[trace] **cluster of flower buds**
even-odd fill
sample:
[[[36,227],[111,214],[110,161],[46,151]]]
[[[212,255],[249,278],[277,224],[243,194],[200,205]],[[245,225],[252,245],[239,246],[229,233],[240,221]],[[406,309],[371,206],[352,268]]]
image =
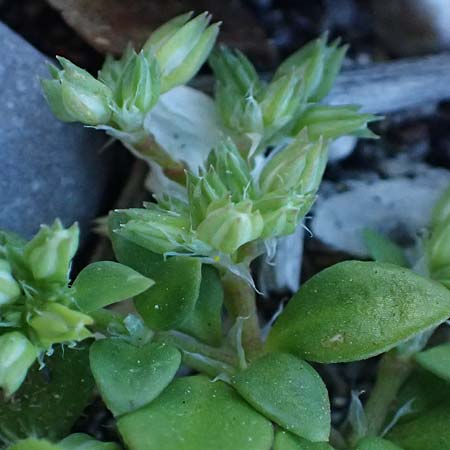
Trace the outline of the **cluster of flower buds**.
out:
[[[440,198],[435,207],[432,215],[431,232],[429,237],[425,244],[427,257],[428,269],[431,277],[444,285],[450,289],[450,186]]]
[[[375,120],[375,116],[358,112],[359,108],[352,106],[333,107],[318,104],[329,92],[340,69],[347,47],[339,45],[339,40],[327,45],[327,35],[311,42],[292,55],[281,64],[270,83],[264,83],[258,76],[255,69],[249,60],[239,52],[233,52],[223,47],[214,52],[209,59],[217,80],[216,89],[216,103],[224,125],[233,133],[259,136],[261,151],[268,143],[275,144],[286,135],[295,136],[303,129],[308,127],[311,139],[321,136],[327,139],[336,138],[343,135],[373,136],[367,129],[368,122]]]
[[[154,252],[164,254],[191,254],[214,257],[220,254],[229,255],[235,262],[239,257],[240,250],[247,244],[292,233],[312,205],[326,165],[328,143],[325,139],[310,140],[305,129],[286,146],[267,159],[259,175],[252,174],[249,163],[243,158],[230,138],[211,152],[199,175],[188,173],[186,199],[171,198],[167,195],[157,199],[157,203],[147,204],[145,208],[118,211],[127,218],[114,232]]]
[[[191,19],[192,12],[175,18],[154,31],[139,53],[128,47],[122,57],[116,60],[110,56],[107,57],[97,79],[84,70],[63,58],[58,58],[62,69],[50,66],[51,79],[42,81],[44,93],[54,113],[60,120],[68,122],[80,122],[87,125],[102,127],[109,130],[113,136],[119,137],[126,133],[143,133],[143,124],[145,117],[157,102],[160,95],[176,86],[187,83],[198,71],[207,58],[215,42],[220,24],[209,25],[211,17],[205,13]]]
[[[27,243],[3,233],[0,234],[0,331],[0,369],[0,386],[9,396],[20,386],[29,368],[36,359],[40,352],[47,350],[54,344],[76,342],[91,336],[91,332],[85,327],[94,323],[91,317],[78,311],[68,286],[71,261],[78,247],[79,231],[76,223],[67,229],[63,227],[60,221],[56,220],[52,226],[42,226],[39,232]]]

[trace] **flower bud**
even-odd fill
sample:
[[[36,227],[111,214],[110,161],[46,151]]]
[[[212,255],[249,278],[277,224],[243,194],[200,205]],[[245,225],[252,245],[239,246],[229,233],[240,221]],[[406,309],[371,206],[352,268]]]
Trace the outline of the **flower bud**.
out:
[[[260,188],[263,193],[282,190],[294,190],[295,192],[304,194],[314,192],[318,189],[327,161],[327,146],[322,139],[312,142],[309,140],[306,132],[302,132],[284,149],[274,155],[266,164],[259,178],[259,184]]]
[[[15,331],[0,335],[0,386],[4,391],[7,397],[11,396],[21,385],[25,378],[29,368],[33,364],[37,357],[37,350],[31,342],[21,333]]]
[[[303,112],[295,122],[292,131],[293,134],[299,133],[302,129],[307,128],[310,139],[317,139],[322,136],[325,139],[335,139],[341,136],[348,135],[352,135],[360,137],[377,137],[367,128],[367,124],[380,118],[371,114],[365,114],[359,112],[360,107],[352,105],[335,106],[319,105],[314,105]]]
[[[284,126],[293,118],[303,101],[302,92],[302,87],[303,79],[296,72],[292,71],[289,75],[285,75],[277,79],[270,83],[264,95],[261,105],[265,126],[269,128],[278,129]]]
[[[28,323],[35,333],[37,338],[44,347],[49,347],[54,344],[75,341],[80,341],[92,336],[92,334],[85,326],[93,324],[93,319],[89,316],[78,311],[73,310],[66,306],[55,302],[47,302],[42,308],[36,309],[32,316],[28,319]]]
[[[294,232],[300,222],[310,209],[316,196],[310,194],[304,195],[300,195],[289,193],[285,191],[278,191],[269,193],[265,195],[255,202],[255,209],[259,209],[264,222],[264,227],[261,236],[263,238],[268,238],[282,236],[290,234]]]
[[[115,59],[112,55],[108,54],[106,57],[101,69],[99,70],[98,75],[98,79],[108,87],[109,87],[112,92],[115,92],[118,84],[122,76],[124,71],[128,64],[135,54],[132,44],[128,44],[123,54],[119,59]]]
[[[4,259],[0,259],[0,310],[3,305],[14,303],[16,299],[20,296],[21,290],[19,285],[12,275],[12,271],[10,263]]]
[[[87,72],[63,58],[57,58],[64,69],[58,71],[54,66],[50,70],[53,80],[42,80],[42,87],[47,101],[56,117],[63,121],[70,122],[78,121],[88,125],[99,125],[108,123],[111,116],[110,103],[112,99],[112,94],[109,88],[101,82],[97,80]]]
[[[162,71],[161,88],[162,94],[178,85],[185,84],[195,75],[206,60],[215,42],[219,29],[219,24],[214,24],[208,27],[211,18],[209,14],[204,13],[189,21],[189,15],[184,15],[173,20],[156,31],[156,37],[151,37],[144,46],[144,52],[149,60],[154,55]]]
[[[24,258],[35,279],[48,282],[67,283],[72,258],[75,254],[78,247],[79,239],[79,229],[76,223],[66,230],[57,218],[51,227],[43,225],[40,230],[33,239],[26,244],[24,251]]]
[[[141,129],[145,118],[147,114],[156,103],[159,97],[160,89],[160,80],[159,67],[154,59],[148,61],[142,52],[137,54],[133,51],[126,67],[116,87],[114,98],[116,104],[113,106],[114,114],[114,120],[119,126],[122,131],[131,131]]]
[[[250,172],[248,164],[243,158],[231,139],[230,138],[218,145],[216,149],[212,150],[209,155],[206,164],[207,167],[213,167],[221,181],[230,193],[232,201],[239,201],[243,199],[246,194],[250,194],[252,189]]]
[[[174,212],[158,210],[158,209],[136,209],[122,211],[130,220],[117,229],[113,231],[123,237],[156,253],[162,254],[173,251],[182,250],[187,240],[187,236],[190,229],[190,224],[187,218]]]
[[[207,214],[206,218],[200,224],[197,229],[197,234],[199,239],[205,242],[215,249],[228,254],[232,254],[245,243],[255,240],[260,237],[264,224],[261,215],[258,211],[253,211],[253,204],[249,201],[246,201],[236,204],[230,202],[225,206],[218,208]]]
[[[245,97],[248,93],[257,94],[261,90],[262,86],[257,72],[253,65],[241,51],[237,50],[232,51],[224,46],[221,46],[212,52],[209,59],[209,63],[212,68],[217,81],[224,86],[230,87],[241,96]]]

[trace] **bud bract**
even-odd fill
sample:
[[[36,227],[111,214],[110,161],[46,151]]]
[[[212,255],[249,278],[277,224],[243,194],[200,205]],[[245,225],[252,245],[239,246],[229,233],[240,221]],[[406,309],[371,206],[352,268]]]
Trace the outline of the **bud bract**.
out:
[[[16,299],[20,296],[21,292],[20,287],[18,283],[14,278],[12,273],[12,269],[10,263],[4,259],[0,259],[0,310],[3,305],[14,303]]]
[[[121,211],[130,219],[119,228],[113,231],[123,237],[156,253],[162,254],[173,251],[182,250],[188,238],[188,234],[190,229],[190,224],[188,218],[175,212],[156,209],[133,209]]]
[[[87,72],[64,58],[57,58],[64,69],[58,71],[54,66],[50,70],[53,80],[43,80],[42,85],[47,101],[56,117],[63,121],[70,122],[78,121],[88,125],[98,125],[108,123],[111,116],[110,104],[112,99],[112,94],[110,89],[104,84],[96,79]]]
[[[85,327],[93,324],[93,320],[90,316],[74,310],[62,304],[53,302],[47,302],[41,307],[36,309],[28,320],[28,323],[35,333],[37,338],[44,347],[49,347],[54,344],[83,340],[92,336],[92,333]]]
[[[274,155],[266,164],[259,178],[259,184],[260,188],[263,193],[282,190],[293,190],[298,193],[305,193],[315,192],[318,188],[323,175],[327,160],[327,146],[322,139],[315,141],[310,141],[306,132],[301,132],[287,147]]]
[[[24,258],[35,279],[50,282],[67,283],[72,259],[76,252],[79,242],[79,229],[76,223],[66,230],[58,219],[50,226],[43,225],[40,230],[34,238],[26,244],[24,251]]]
[[[215,249],[228,254],[232,254],[240,247],[244,244],[259,238],[264,226],[263,220],[259,211],[254,211],[251,201],[245,201],[237,204],[234,204],[230,202],[225,206],[218,208],[207,214],[206,218],[201,222],[197,229],[197,234],[199,239],[207,243]]]
[[[294,70],[292,72],[277,79],[270,83],[264,95],[261,105],[265,126],[269,128],[279,129],[288,123],[299,109],[303,101],[302,90],[303,79]]]
[[[269,238],[287,235],[293,233],[314,202],[315,196],[311,194],[301,195],[284,191],[276,191],[264,195],[259,200],[255,202],[255,208],[259,210],[264,222],[264,227],[261,236],[263,238]]]
[[[0,336],[0,386],[8,397],[12,395],[21,385],[24,380],[29,368],[33,364],[37,357],[37,350],[34,346],[24,335],[19,332],[8,332]]]
[[[298,119],[294,119],[292,134],[299,133],[302,129],[307,128],[310,139],[317,139],[322,136],[325,139],[335,139],[341,136],[348,135],[353,135],[359,137],[377,137],[367,127],[368,123],[380,119],[372,114],[359,113],[360,107],[352,105],[335,106],[319,105],[315,105],[302,112]]]
[[[156,37],[149,39],[143,49],[148,58],[155,57],[161,69],[161,93],[165,92],[178,85],[185,84],[195,75],[206,60],[216,40],[219,29],[219,23],[208,26],[211,18],[209,14],[204,13],[190,20],[188,14],[175,19],[156,31]]]

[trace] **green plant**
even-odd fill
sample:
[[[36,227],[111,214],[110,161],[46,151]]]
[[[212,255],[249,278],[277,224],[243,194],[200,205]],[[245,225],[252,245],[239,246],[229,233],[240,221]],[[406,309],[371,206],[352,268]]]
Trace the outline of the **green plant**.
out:
[[[328,268],[305,283],[263,338],[250,265],[257,256],[274,251],[277,238],[294,232],[313,204],[325,169],[329,142],[344,134],[372,137],[366,123],[376,119],[352,106],[330,106],[320,103],[326,96],[340,68],[346,49],[321,37],[285,60],[269,83],[262,81],[251,63],[241,53],[219,48],[209,58],[217,80],[215,104],[222,121],[219,140],[196,168],[187,164],[198,149],[187,148],[182,158],[157,143],[144,126],[164,92],[170,93],[192,78],[209,55],[219,28],[204,14],[193,18],[188,14],[176,18],[155,31],[138,54],[130,47],[118,61],[108,57],[97,79],[66,60],[60,59],[62,70],[51,68],[52,79],[42,81],[46,97],[58,118],[102,128],[147,161],[164,186],[145,207],[110,212],[108,230],[118,263],[109,261],[91,263],[70,283],[70,265],[78,244],[78,227],[64,228],[58,220],[50,227],[44,226],[29,243],[5,231],[0,236],[0,385],[5,395],[0,412],[0,439],[12,450],[117,450],[118,444],[99,442],[83,434],[67,435],[96,389],[113,416],[124,447],[130,450],[327,450],[332,449],[377,450],[449,449],[448,407],[450,396],[436,394],[433,388],[450,391],[449,346],[445,345],[422,351],[434,330],[450,316],[450,296],[448,280],[449,204],[448,191],[435,208],[430,232],[413,269],[399,247],[374,231],[366,231],[366,241],[377,262],[348,261]],[[338,430],[331,427],[331,410],[327,390],[318,372],[310,363],[337,363],[357,361],[382,354],[378,377],[365,408],[354,394],[347,423]],[[136,310],[124,315],[107,306],[133,296]],[[182,363],[194,372],[186,376],[176,376]],[[419,411],[407,409],[412,399],[419,399]],[[431,376],[428,393],[419,380]],[[397,399],[406,402],[394,410]]]

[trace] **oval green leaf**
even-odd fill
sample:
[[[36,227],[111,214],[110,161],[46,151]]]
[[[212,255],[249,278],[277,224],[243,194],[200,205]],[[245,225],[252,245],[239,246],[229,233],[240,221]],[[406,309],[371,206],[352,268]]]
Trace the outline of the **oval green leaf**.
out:
[[[193,312],[182,324],[179,329],[199,339],[204,342],[214,346],[220,345],[222,338],[222,310],[224,298],[224,293],[219,274],[215,268],[207,264],[203,264],[201,278],[200,293]]]
[[[413,420],[403,424],[397,425],[387,436],[388,439],[407,450],[450,450],[450,404],[446,403],[441,405]]]
[[[270,422],[254,410],[238,396],[231,387],[222,382],[213,382],[203,376],[177,378],[155,401],[135,412],[124,416],[118,420],[118,428],[129,450],[259,450],[270,450],[273,442],[273,428]]]
[[[365,359],[384,352],[419,333],[444,322],[450,315],[450,291],[438,283],[424,278],[407,269],[388,264],[372,262],[349,261],[337,264],[321,272],[309,280],[291,300],[269,334],[267,345],[268,351],[286,351],[308,360],[326,363],[355,361]]]
[[[450,382],[450,343],[446,343],[435,347],[425,351],[419,353],[415,356],[416,362],[420,365],[425,369],[429,371],[448,382]]]
[[[377,437],[367,437],[359,441],[357,446],[355,450],[404,450],[393,443],[385,439]]]
[[[93,397],[94,381],[89,368],[89,349],[88,342],[86,341],[74,349],[68,348],[56,348],[53,355],[44,359],[45,367],[41,370],[38,363],[30,370],[25,381],[16,393],[11,401],[0,400],[0,448],[2,441],[2,437],[18,439],[30,436],[43,437],[53,440],[59,439],[66,435]]]
[[[274,450],[334,450],[328,443],[322,442],[311,442],[307,440],[301,438],[288,432],[280,430],[276,432],[274,446]]]
[[[199,295],[201,279],[201,263],[198,258],[188,257],[171,257],[166,260],[163,256],[152,252],[120,236],[113,232],[125,219],[122,213],[114,213],[110,214],[109,221],[110,234],[115,254],[119,262],[134,269],[143,275],[154,280],[156,284],[135,299],[136,307],[149,327],[156,330],[165,330],[179,327],[193,312]]]
[[[168,385],[174,377],[181,363],[181,354],[176,348],[169,345],[149,343],[141,347],[137,347],[121,339],[104,339],[96,342],[91,346],[90,357],[91,369],[102,397],[109,409],[116,416],[131,412],[153,401]]]
[[[232,382],[236,390],[258,411],[288,431],[311,441],[327,441],[329,437],[331,420],[330,413],[330,407],[327,390],[322,380],[315,370],[307,363],[290,354],[270,353],[253,362],[248,369],[239,373],[233,377]]]
[[[116,262],[108,261],[103,261],[90,264],[81,271],[72,285],[72,291],[75,299],[80,310],[87,313],[95,311],[106,306],[135,296],[145,291],[155,283],[152,280],[142,275],[136,271],[126,266]]]

